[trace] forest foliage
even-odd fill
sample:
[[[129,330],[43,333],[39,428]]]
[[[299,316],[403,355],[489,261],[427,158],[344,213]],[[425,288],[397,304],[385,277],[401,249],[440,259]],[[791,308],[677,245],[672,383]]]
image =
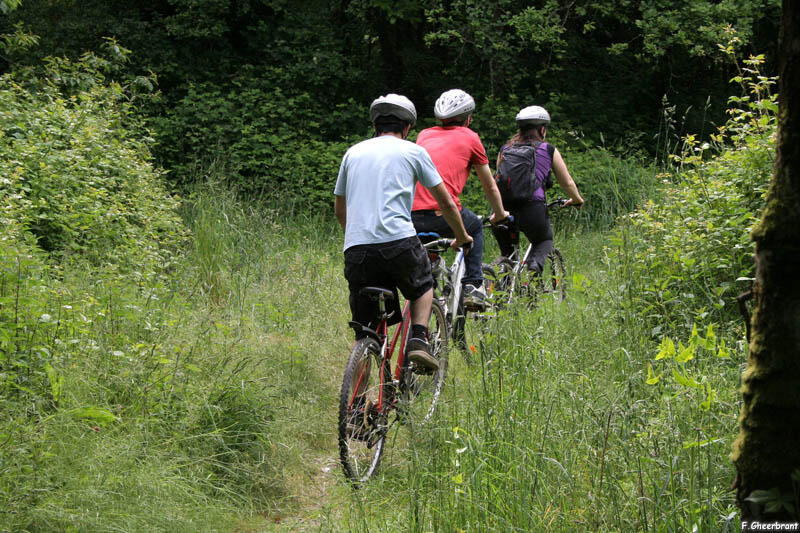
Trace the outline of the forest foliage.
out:
[[[222,164],[228,181],[247,193],[278,191],[317,205],[326,205],[338,161],[349,142],[370,135],[365,106],[378,95],[393,91],[410,96],[420,110],[421,127],[430,123],[433,101],[443,90],[460,86],[474,95],[478,103],[474,126],[492,152],[513,132],[513,116],[520,107],[534,103],[546,106],[554,117],[553,133],[563,140],[569,131],[581,135],[590,146],[602,142],[617,152],[654,154],[652,138],[659,134],[664,99],[684,114],[683,130],[701,132],[705,121],[724,121],[728,80],[734,73],[730,65],[719,57],[716,47],[733,27],[739,36],[740,53],[774,49],[779,1],[679,1],[643,0],[616,2],[542,0],[534,3],[506,0],[488,6],[468,0],[439,0],[431,2],[364,0],[293,3],[282,0],[134,0],[121,10],[110,0],[79,2],[29,0],[0,20],[0,33],[12,34],[15,27],[40,37],[40,46],[4,54],[6,67],[33,63],[46,56],[77,57],[111,37],[133,52],[129,65],[116,76],[131,78],[151,73],[158,81],[158,96],[144,105],[156,142],[153,148],[159,165],[171,170],[168,179],[175,187],[203,180],[203,169]]]
[[[506,381],[495,397],[485,395],[485,379],[471,381],[463,390],[487,408],[453,410],[453,425],[476,423],[465,448],[464,434],[448,426],[424,436],[445,452],[435,457],[447,464],[410,480],[413,491],[432,483],[457,526],[464,511],[459,489],[471,483],[477,494],[494,486],[464,469],[484,456],[481,446],[506,445],[486,438],[479,426],[514,408],[518,417],[547,418],[519,432],[513,417],[502,422],[531,460],[556,465],[549,479],[555,489],[566,467],[531,449],[530,443],[556,441],[547,433],[550,413],[513,380],[552,396],[550,405],[566,406],[560,424],[562,460],[576,478],[597,467],[592,474],[602,492],[607,441],[616,446],[607,456],[610,497],[574,483],[572,507],[584,522],[628,525],[652,515],[689,530],[692,523],[720,525],[718,513],[730,511],[725,462],[711,448],[722,442],[732,411],[737,360],[743,354],[741,321],[732,307],[739,279],[752,276],[752,244],[748,232],[762,207],[773,162],[776,97],[771,91],[770,57],[752,56],[741,69],[729,57],[774,46],[778,2],[500,2],[490,9],[468,0],[422,3],[357,0],[342,3],[290,3],[282,0],[133,0],[122,13],[114,1],[0,1],[0,529],[190,529],[198,523],[231,528],[231,517],[258,516],[297,503],[290,484],[317,474],[307,461],[331,444],[323,427],[308,427],[309,417],[325,419],[329,368],[319,360],[337,363],[348,338],[340,310],[347,308],[332,218],[311,208],[328,209],[339,160],[349,144],[370,134],[365,108],[375,95],[398,90],[416,101],[421,117],[417,130],[433,123],[429,113],[437,94],[456,85],[471,91],[479,102],[473,127],[481,134],[491,158],[512,132],[514,114],[523,105],[542,102],[555,116],[551,139],[562,151],[587,201],[559,230],[558,238],[617,225],[611,236],[596,233],[606,256],[588,258],[593,270],[571,271],[569,313],[543,335],[542,314],[524,312],[515,335],[487,336],[486,365],[472,370]],[[653,502],[643,497],[643,467],[630,468],[628,444],[634,427],[636,457],[644,463],[645,479],[652,479]],[[540,379],[514,354],[534,350],[552,379]],[[573,419],[589,418],[590,436],[573,446]],[[510,483],[508,463],[498,461],[480,474]],[[535,491],[507,491],[522,496],[509,508],[523,516]],[[468,205],[481,205],[482,194],[473,179],[463,198]],[[472,517],[479,524],[484,511],[477,499]],[[691,489],[706,478],[707,497]],[[597,357],[599,341],[613,364]],[[517,449],[497,448],[516,461]],[[621,427],[612,426],[612,416],[623,415]],[[580,242],[571,254],[588,253]]]
[[[628,218],[634,230],[627,232],[623,224],[618,231],[617,242],[621,242],[624,234],[629,237],[620,259],[629,265],[631,286],[626,288],[636,302],[637,311],[653,326],[656,335],[677,330],[690,331],[695,323],[728,325],[731,321],[742,324],[734,298],[748,288],[754,272],[753,249],[750,232],[762,213],[774,165],[777,124],[777,95],[772,90],[776,79],[762,73],[764,56],[752,56],[743,62],[741,72],[731,80],[741,93],[730,98],[729,118],[706,142],[691,134],[684,137],[681,151],[671,156],[681,167],[673,176],[662,174],[666,183],[661,195],[650,199]]]

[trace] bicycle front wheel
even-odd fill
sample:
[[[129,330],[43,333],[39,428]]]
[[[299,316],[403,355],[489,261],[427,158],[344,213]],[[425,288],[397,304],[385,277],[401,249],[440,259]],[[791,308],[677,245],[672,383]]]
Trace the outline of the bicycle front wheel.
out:
[[[448,368],[448,360],[447,341],[448,337],[447,324],[444,310],[438,301],[433,301],[428,327],[429,336],[428,340],[432,354],[439,360],[439,369],[433,372],[415,366],[412,362],[406,369],[405,374],[404,399],[407,403],[407,413],[410,418],[417,421],[430,419],[434,412],[440,397]],[[407,341],[410,336],[410,329]]]
[[[462,297],[458,303],[457,307],[455,310],[452,320],[452,329],[451,336],[457,348],[462,351],[466,350],[466,338],[465,334],[466,316],[466,311],[463,304],[463,292]]]
[[[513,297],[511,290],[514,266],[512,262],[507,258],[501,257],[494,262],[492,266],[484,265],[484,276],[487,280],[486,283],[487,295],[494,306],[501,308],[510,303]]]
[[[370,478],[377,469],[383,452],[386,434],[388,429],[388,406],[391,399],[387,397],[391,384],[389,364],[383,366],[379,343],[375,340],[368,337],[357,341],[352,350],[346,368],[340,394],[339,409],[338,434],[340,457],[346,477],[357,486]]]

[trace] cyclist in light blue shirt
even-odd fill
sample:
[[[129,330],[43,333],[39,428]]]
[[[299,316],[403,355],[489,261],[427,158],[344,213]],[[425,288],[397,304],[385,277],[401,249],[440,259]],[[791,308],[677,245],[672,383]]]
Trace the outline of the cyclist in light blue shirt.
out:
[[[345,198],[349,215],[345,231],[344,249],[361,244],[377,244],[417,235],[410,217],[416,182],[428,188],[437,186],[442,180],[425,149],[415,144],[390,134],[385,134],[361,142],[351,147],[342,160],[334,194]]]
[[[412,335],[405,349],[409,360],[434,370],[438,368],[438,359],[429,352],[427,325],[430,315],[434,284],[429,260],[416,234],[411,218],[411,208],[417,182],[428,188],[438,203],[456,238],[452,247],[457,248],[473,241],[467,233],[455,204],[446,189],[428,154],[422,147],[405,140],[416,119],[414,104],[404,96],[391,94],[377,98],[370,107],[370,115],[375,131],[375,137],[352,146],[343,157],[334,192],[334,210],[338,221],[345,230],[345,274],[350,290],[350,304],[353,321],[374,328],[377,309],[375,302],[358,294],[362,287],[379,286],[402,292],[411,305]],[[395,296],[393,321],[400,321],[399,302]]]

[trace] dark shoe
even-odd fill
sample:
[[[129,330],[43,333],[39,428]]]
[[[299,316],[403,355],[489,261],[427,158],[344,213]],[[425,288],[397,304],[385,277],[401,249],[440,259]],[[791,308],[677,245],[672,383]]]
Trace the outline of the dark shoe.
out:
[[[543,267],[536,262],[536,261],[532,259],[526,265],[527,269],[530,273],[534,275],[541,276],[543,269]]]
[[[428,342],[423,339],[417,338],[410,338],[406,347],[406,354],[410,362],[428,369],[432,371],[438,370],[439,366],[438,359],[431,354]]]
[[[477,287],[471,284],[465,284],[463,289],[464,291],[464,295],[463,299],[465,307],[469,310],[484,310],[486,307],[486,300],[487,296],[483,286]]]

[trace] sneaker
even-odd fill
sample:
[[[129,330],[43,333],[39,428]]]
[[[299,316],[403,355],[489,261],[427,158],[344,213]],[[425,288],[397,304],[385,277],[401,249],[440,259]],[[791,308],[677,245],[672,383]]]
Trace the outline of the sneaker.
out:
[[[439,367],[439,363],[437,358],[431,354],[429,345],[426,340],[418,338],[410,338],[406,347],[406,354],[410,362],[411,362],[435,372]]]
[[[464,305],[471,310],[484,310],[486,306],[486,301],[487,295],[483,286],[477,287],[471,284],[465,284],[464,287],[464,298],[463,296]]]

